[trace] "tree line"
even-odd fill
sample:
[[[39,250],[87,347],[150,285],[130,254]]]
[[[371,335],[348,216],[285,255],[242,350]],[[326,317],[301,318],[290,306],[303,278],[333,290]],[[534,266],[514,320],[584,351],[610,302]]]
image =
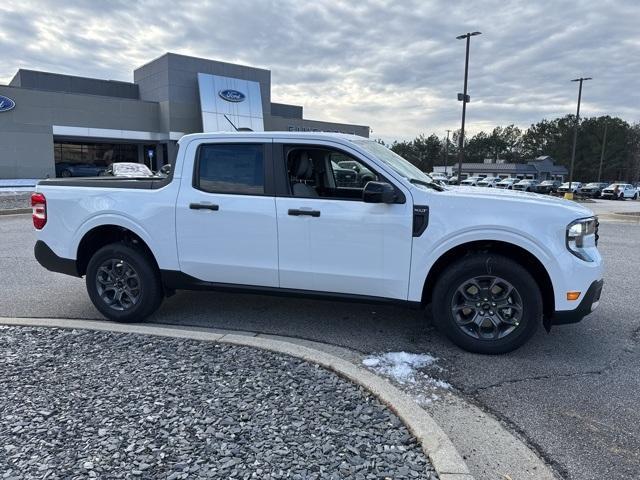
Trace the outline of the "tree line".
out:
[[[598,177],[602,148],[605,143],[601,177],[603,181],[624,181],[635,182],[640,180],[640,123],[632,125],[618,117],[602,116],[580,119],[576,149],[574,177],[577,181],[595,181]],[[524,131],[514,125],[496,127],[490,132],[480,132],[470,137],[465,137],[465,162],[483,162],[487,159],[521,163],[542,155],[549,155],[559,164],[569,169],[574,132],[575,115],[569,115],[551,120],[543,120],[532,125]],[[427,136],[423,134],[410,141],[394,141],[389,147],[422,170],[430,173],[435,165],[457,165],[459,136],[459,130],[453,132],[448,144],[448,159],[446,138],[433,134]]]

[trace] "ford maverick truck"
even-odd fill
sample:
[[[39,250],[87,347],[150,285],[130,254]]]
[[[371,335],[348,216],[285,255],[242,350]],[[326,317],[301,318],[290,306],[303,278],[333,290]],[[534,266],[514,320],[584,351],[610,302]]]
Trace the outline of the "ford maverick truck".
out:
[[[241,293],[284,294],[369,302],[394,302],[418,307],[430,305],[434,322],[447,337],[466,350],[484,353],[504,353],[526,343],[538,326],[578,322],[598,305],[602,286],[603,266],[598,248],[598,222],[591,211],[575,203],[535,194],[495,189],[450,189],[441,185],[383,145],[368,139],[344,134],[275,132],[194,133],[180,139],[178,154],[170,174],[165,177],[54,179],[41,181],[32,197],[33,220],[37,233],[35,256],[46,269],[85,278],[88,295],[97,309],[108,319],[125,322],[140,321],[153,314],[165,298],[179,289],[210,289]],[[347,178],[344,171],[367,172],[366,183]]]

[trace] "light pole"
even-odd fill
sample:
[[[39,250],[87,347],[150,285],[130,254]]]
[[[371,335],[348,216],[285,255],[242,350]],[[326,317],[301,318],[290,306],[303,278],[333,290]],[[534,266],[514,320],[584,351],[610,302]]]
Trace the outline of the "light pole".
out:
[[[599,168],[598,176],[598,180],[599,184],[601,182],[601,178],[603,163],[605,152],[607,134],[608,124],[606,116],[604,120],[605,124],[601,154]]]
[[[449,141],[449,135],[451,131],[452,130],[448,129],[446,131],[447,133],[445,151],[445,175],[447,174],[448,164]]]
[[[570,80],[573,82],[579,82],[579,87],[577,107],[574,132],[570,167],[569,178],[569,192],[565,194],[565,198],[573,199],[572,185],[574,169],[575,155],[579,125],[580,115],[580,110],[582,90],[583,82],[593,79],[590,77],[581,77],[579,78]]]
[[[480,35],[481,32],[476,31],[474,32],[469,32],[465,34],[457,36],[456,39],[460,40],[462,39],[466,39],[465,69],[464,76],[464,89],[462,94],[458,93],[458,100],[463,102],[461,128],[459,141],[458,164],[458,183],[461,183],[462,168],[462,164],[464,160],[464,135],[466,111],[466,105],[470,99],[467,93],[468,77],[469,52],[470,42],[470,37],[473,36]]]

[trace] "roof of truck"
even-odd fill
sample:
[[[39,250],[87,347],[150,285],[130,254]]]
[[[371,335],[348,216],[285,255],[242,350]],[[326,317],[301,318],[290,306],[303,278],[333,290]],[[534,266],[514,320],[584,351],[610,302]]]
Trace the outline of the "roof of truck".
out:
[[[178,143],[186,140],[201,139],[224,138],[288,138],[321,139],[363,140],[370,140],[367,138],[351,134],[332,132],[314,132],[280,131],[252,132],[250,131],[240,131],[236,132],[217,132],[195,133],[182,136]]]

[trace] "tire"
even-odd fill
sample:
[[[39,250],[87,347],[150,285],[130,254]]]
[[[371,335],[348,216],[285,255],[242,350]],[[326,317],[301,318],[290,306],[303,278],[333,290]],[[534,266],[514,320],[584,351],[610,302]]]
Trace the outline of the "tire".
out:
[[[435,324],[454,344],[469,352],[485,354],[503,354],[517,349],[530,339],[537,329],[542,320],[543,310],[540,288],[530,273],[521,265],[510,259],[499,255],[484,253],[469,255],[457,261],[448,267],[437,281],[433,292],[432,310]],[[461,292],[465,285],[467,294],[473,307],[469,309],[460,306],[460,301],[466,297]],[[486,316],[488,312],[501,319],[511,317],[508,322],[498,321],[499,327]],[[483,288],[473,295],[473,286],[469,287],[472,279],[480,279],[476,284]],[[499,298],[501,293],[507,292],[510,285],[514,290],[504,300]],[[485,290],[497,278],[496,286],[490,291]],[[504,307],[498,315],[501,304],[514,306]],[[479,324],[473,322],[465,323],[470,318],[475,319]],[[516,306],[521,306],[520,314],[517,313]],[[468,315],[464,310],[473,310]],[[486,329],[487,324],[491,329],[491,333]],[[454,309],[459,313],[454,316]],[[500,286],[501,291],[496,292]]]
[[[633,200],[637,200],[638,198],[638,193],[636,192],[633,197]]]
[[[66,178],[72,177],[72,174],[70,170],[66,169],[65,169],[61,171],[61,177]]]
[[[86,274],[86,285],[89,296],[96,308],[108,319],[120,322],[134,322],[143,320],[157,310],[163,299],[163,290],[159,272],[153,260],[145,252],[131,244],[125,243],[114,243],[99,249],[91,258],[88,264]],[[116,299],[118,287],[125,292],[120,294],[120,303]],[[128,280],[124,281],[124,274],[127,274]],[[130,274],[135,273],[135,277]]]

